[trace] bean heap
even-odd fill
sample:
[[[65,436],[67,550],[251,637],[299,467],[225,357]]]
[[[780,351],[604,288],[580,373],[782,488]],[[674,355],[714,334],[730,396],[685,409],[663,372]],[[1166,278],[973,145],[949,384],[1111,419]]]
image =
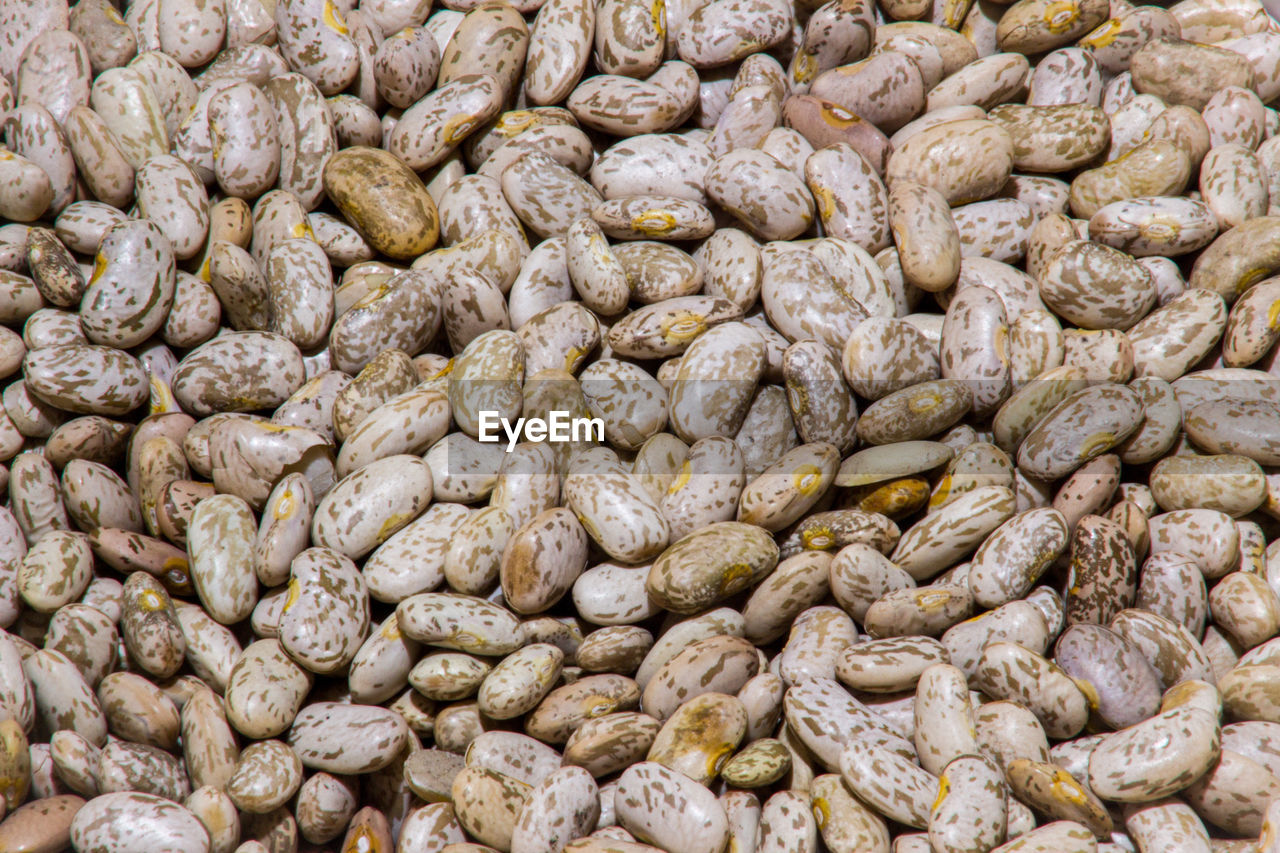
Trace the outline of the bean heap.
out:
[[[1280,853],[1280,115],[1280,27],[1256,0],[1183,0],[1168,8],[1110,0],[443,0],[165,0],[0,0],[0,462],[0,851],[102,853],[974,853]],[[600,431],[551,442],[534,429],[561,416]]]

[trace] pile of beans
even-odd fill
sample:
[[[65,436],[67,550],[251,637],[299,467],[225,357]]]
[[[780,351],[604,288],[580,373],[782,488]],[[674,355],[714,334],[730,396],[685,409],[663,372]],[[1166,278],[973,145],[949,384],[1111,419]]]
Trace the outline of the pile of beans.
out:
[[[1280,853],[1280,115],[1280,27],[1256,0],[1183,0],[1167,8],[1101,0],[447,0],[82,0],[0,0],[0,490],[0,851],[103,853],[1015,853]],[[555,442],[536,429],[560,417],[598,430]]]

